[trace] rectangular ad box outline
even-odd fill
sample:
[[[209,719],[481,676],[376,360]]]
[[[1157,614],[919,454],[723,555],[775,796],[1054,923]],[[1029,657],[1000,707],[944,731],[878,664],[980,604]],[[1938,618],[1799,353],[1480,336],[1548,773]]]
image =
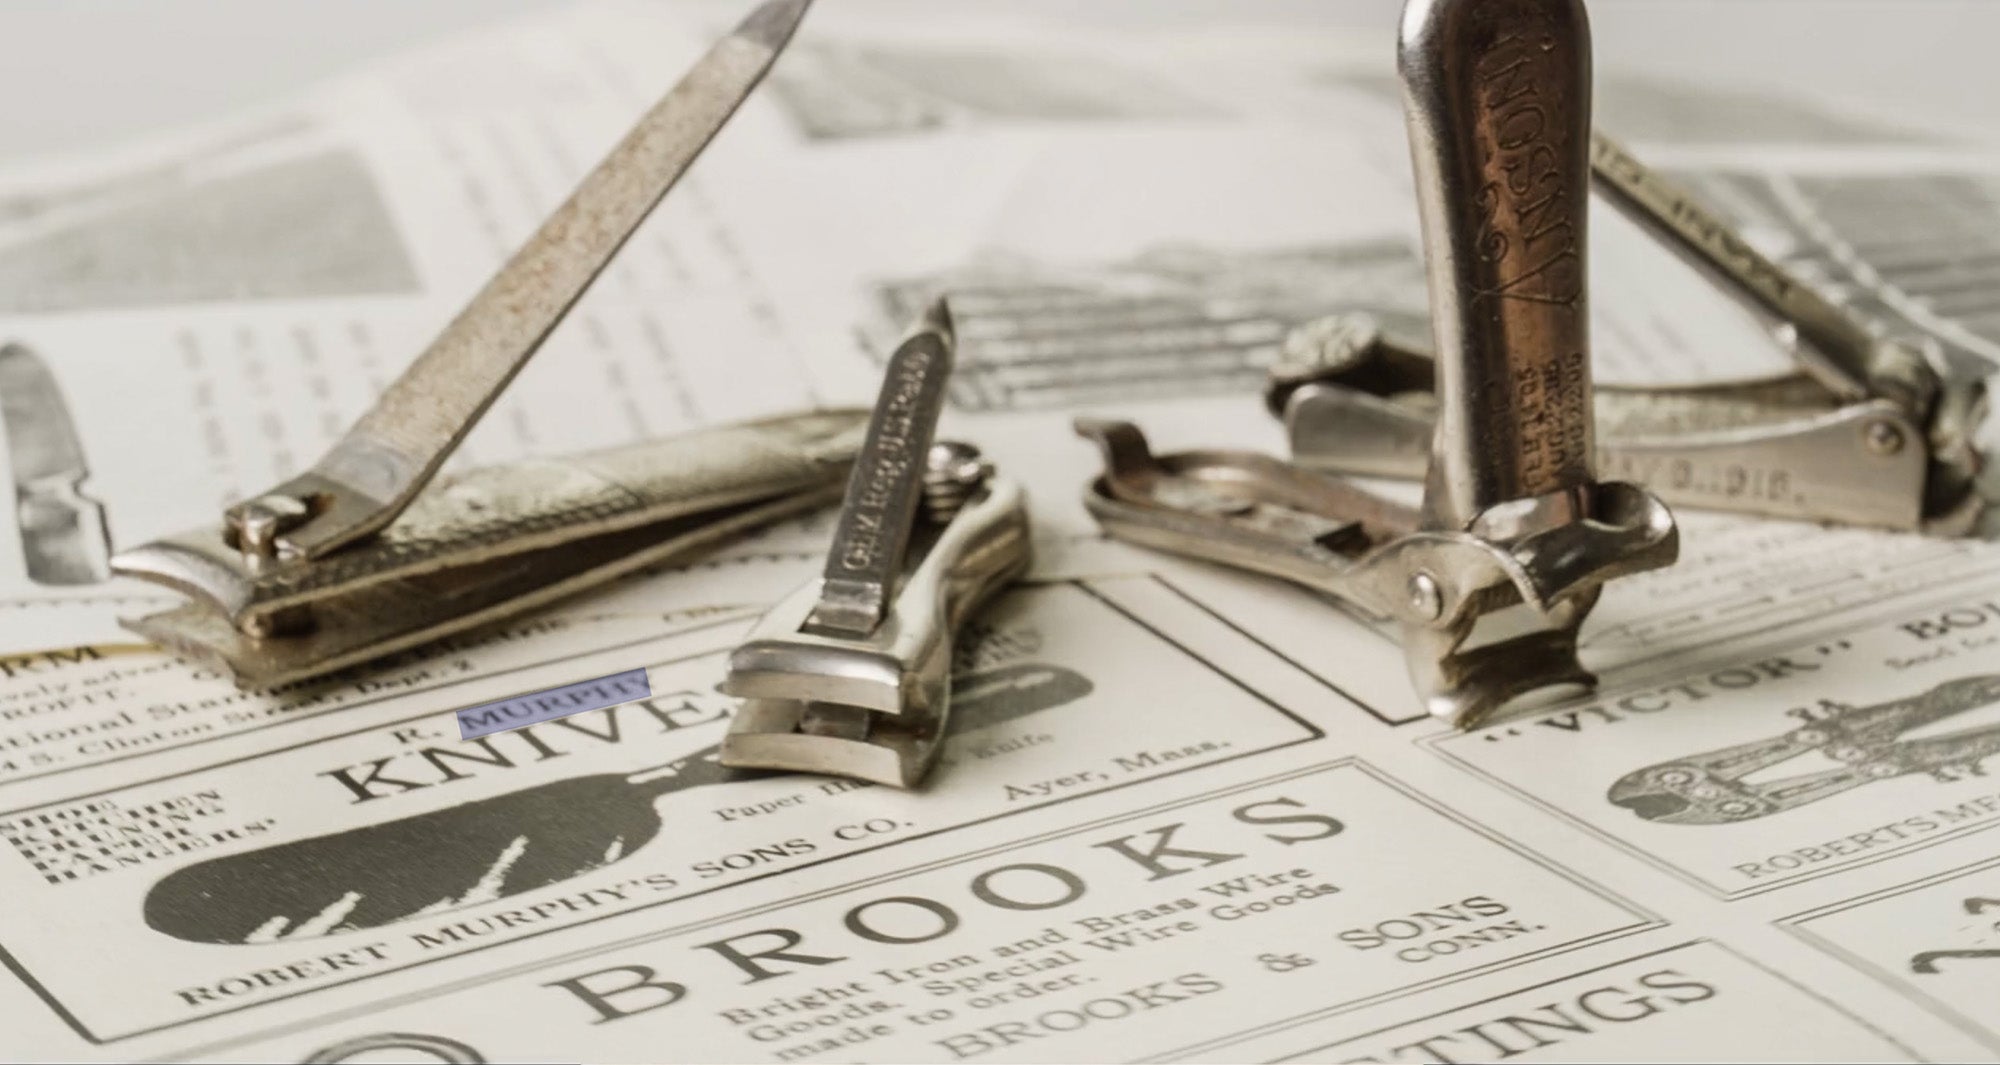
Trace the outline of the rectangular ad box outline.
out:
[[[1866,906],[1875,902],[1909,894],[1957,879],[2000,867],[2000,856],[1946,870],[1849,899],[1778,918],[1774,925],[1810,946],[1870,978],[1983,1045],[2000,1053],[2000,1029],[1983,1027],[1948,1004],[1908,982],[1874,962],[1859,956],[1806,926],[1815,920]]]
[[[914,834],[635,907],[457,953],[407,964],[250,1002],[179,1021],[111,1034],[96,1033],[34,976],[6,945],[0,941],[0,965],[20,980],[80,1037],[93,1045],[104,1045],[199,1023],[438,962],[458,958],[691,899],[773,877],[792,874],[910,842],[975,827],[1017,814],[1096,796],[1325,739],[1327,733],[1247,683],[1078,580],[1019,588],[1015,594],[1043,595],[1049,589],[1072,588],[1267,707],[1304,731],[1299,738],[1267,747],[1242,751],[1209,761],[997,813],[987,817]],[[204,773],[281,753],[457,714],[458,706],[237,758],[97,791],[0,811],[0,819],[53,806],[61,806]],[[659,663],[673,665],[721,654],[727,649],[711,648]]]
[[[745,624],[756,617],[754,608],[727,608],[709,620],[574,654],[537,660],[467,678],[452,678],[421,686],[401,688],[375,696],[289,715],[275,716],[263,723],[172,744],[156,745],[112,757],[15,775],[0,781],[0,791],[18,785],[180,751],[318,719],[332,713],[363,710],[396,699],[436,692],[470,681],[487,680],[554,666],[580,657],[630,650],[665,641],[671,641],[727,626]],[[411,667],[423,664],[429,657],[409,659]],[[213,764],[214,768],[245,760],[241,758]],[[451,652],[439,651],[440,657]]]
[[[1323,687],[1359,707],[1380,723],[1392,728],[1432,721],[1430,716],[1420,711],[1404,717],[1394,717],[1341,686],[1312,665],[1300,661],[1275,647],[1217,608],[1172,580],[1169,574],[1156,573],[1150,575],[1151,579],[1175,596],[1273,656],[1285,662]],[[1387,648],[1400,650],[1400,645],[1358,616],[1346,612],[1345,608],[1334,602],[1328,602],[1327,608],[1360,625],[1365,632],[1381,640]]]
[[[1731,892],[1593,824],[1466,759],[1446,747],[1474,738],[1489,729],[1525,726],[1558,714],[1648,688],[1666,674],[1646,674],[1616,688],[1592,692],[1590,696],[1469,732],[1450,732],[1418,737],[1412,742],[1466,773],[1516,797],[1530,805],[1720,901],[1732,902],[1784,889],[1911,854],[1999,827],[2000,819],[1943,832],[1836,865],[1777,878],[1755,887]],[[1763,654],[1818,645],[1885,623],[1879,614],[1821,632],[1819,637],[1760,645],[1750,653]],[[1968,593],[1959,589],[1949,598],[1956,599]]]
[[[1472,980],[1511,966],[1527,964],[1668,927],[1668,920],[1608,888],[1434,800],[1357,756],[1351,755],[1238,784],[1225,786],[1134,812],[1113,813],[1093,821],[1004,842],[815,891],[536,960],[408,994],[187,1049],[171,1057],[191,1060],[248,1044],[281,1038],[368,1016],[381,1007],[422,1001],[598,958],[608,954],[671,939],[964,864],[1006,855],[1027,847],[1145,819],[1294,780],[1344,769],[1354,770],[1468,832],[1628,914],[1634,921],[1526,954],[1476,966],[1465,971],[1364,996],[1353,1001],[1278,1022],[1283,1028],[1312,1022],[1322,1017],[1376,1005],[1394,998]],[[1186,1047],[1169,1053],[1187,1053]]]
[[[1337,1048],[1352,1045],[1388,1032],[1444,1017],[1448,1015],[1644,960],[1702,947],[1711,947],[1778,981],[1828,1009],[1886,1044],[1903,1052],[1913,1064],[1929,1060],[1839,1003],[1722,941],[1707,937],[1699,937],[1525,985],[1498,992],[1477,1000],[1443,1008],[1424,1015],[1384,1025],[1338,1040],[1301,1049],[1268,1061],[1272,1064],[1321,1059],[1315,1056]]]

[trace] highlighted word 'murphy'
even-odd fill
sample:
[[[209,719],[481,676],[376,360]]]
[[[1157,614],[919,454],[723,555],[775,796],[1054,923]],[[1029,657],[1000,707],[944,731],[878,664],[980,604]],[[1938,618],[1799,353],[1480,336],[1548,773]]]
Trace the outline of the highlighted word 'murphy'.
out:
[[[647,671],[641,668],[520,695],[456,711],[462,739],[472,739],[524,726],[645,698],[651,694]]]

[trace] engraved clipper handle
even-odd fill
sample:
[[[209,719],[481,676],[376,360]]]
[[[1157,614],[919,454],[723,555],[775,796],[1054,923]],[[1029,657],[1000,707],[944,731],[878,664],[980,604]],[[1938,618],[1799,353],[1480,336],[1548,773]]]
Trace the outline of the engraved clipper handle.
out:
[[[1510,500],[1551,497],[1533,509],[1550,525],[1588,513],[1587,490],[1594,480],[1586,288],[1586,215],[1589,187],[1590,71],[1588,23],[1580,0],[1410,0],[1402,17],[1399,62],[1425,248],[1436,351],[1439,413],[1426,496],[1426,519],[1434,528],[1464,529],[1489,507]]]

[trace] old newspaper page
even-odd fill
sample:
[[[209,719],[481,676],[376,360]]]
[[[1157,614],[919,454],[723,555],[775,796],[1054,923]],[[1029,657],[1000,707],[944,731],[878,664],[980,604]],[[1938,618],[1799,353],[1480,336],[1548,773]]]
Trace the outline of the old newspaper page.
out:
[[[1097,460],[1067,424],[1079,412],[1137,419],[1161,446],[1283,447],[1257,392],[1287,330],[1329,310],[1365,309],[1399,328],[1424,329],[1425,295],[1400,127],[1381,41],[1305,42],[1276,29],[1063,33],[991,12],[927,24],[855,3],[823,6],[759,92],[472,437],[464,463],[599,446],[796,408],[868,401],[893,336],[931,293],[953,297],[962,341],[946,431],[975,441],[1032,494],[1037,571],[971,624],[955,653],[955,725],[942,766],[919,792],[720,768],[714,752],[735,705],[716,691],[728,649],[815,566],[831,523],[823,513],[542,612],[328,679],[258,694],[130,641],[116,621],[162,600],[105,572],[108,551],[200,522],[313,458],[734,11],[733,5],[581,6],[421,50],[264,109],[151,142],[0,174],[0,336],[39,360],[66,413],[5,435],[70,433],[89,462],[82,538],[0,519],[0,1055],[21,1060],[428,1061],[1926,1061],[2000,1058],[2000,784],[2000,553],[1983,537],[1943,540],[1682,511],[1682,562],[1614,585],[1584,634],[1597,692],[1463,734],[1424,717],[1386,630],[1317,594],[1102,541],[1077,499]],[[1952,360],[1991,367],[2000,323],[1988,276],[2000,238],[2000,155],[1866,115],[1605,72],[1602,121],[1707,194],[1763,248],[1870,313],[1936,338]],[[1599,376],[1650,381],[1751,379],[1786,365],[1763,324],[1604,210],[1592,246]],[[457,709],[645,667],[648,698],[467,741]]]

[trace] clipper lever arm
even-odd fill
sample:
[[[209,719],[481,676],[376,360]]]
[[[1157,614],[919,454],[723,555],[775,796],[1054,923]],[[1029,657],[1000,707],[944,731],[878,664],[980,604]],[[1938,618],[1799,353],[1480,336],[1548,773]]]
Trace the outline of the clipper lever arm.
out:
[[[1021,486],[994,473],[968,444],[932,441],[953,359],[954,339],[947,306],[939,300],[891,357],[873,419],[852,474],[823,575],[775,606],[731,655],[723,692],[745,699],[721,747],[724,765],[848,776],[903,788],[917,787],[934,763],[949,723],[952,650],[956,631],[991,595],[1026,570],[1031,555],[1028,516]]]

